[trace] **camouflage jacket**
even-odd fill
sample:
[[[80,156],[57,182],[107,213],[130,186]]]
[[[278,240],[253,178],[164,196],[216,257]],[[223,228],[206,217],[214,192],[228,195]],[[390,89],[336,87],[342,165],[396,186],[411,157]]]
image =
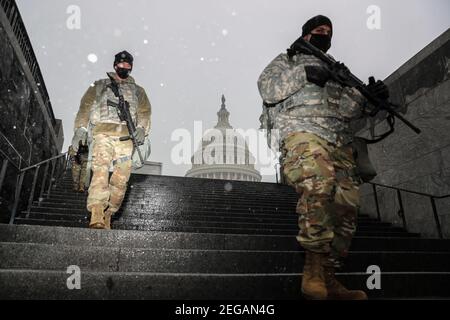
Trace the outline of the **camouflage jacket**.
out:
[[[80,107],[75,120],[74,129],[82,127],[91,129],[97,127],[97,129],[104,130],[113,128],[118,126],[126,128],[126,121],[121,122],[118,115],[116,108],[107,105],[107,100],[111,100],[117,103],[118,101],[111,89],[106,86],[112,81],[108,78],[99,80],[89,87],[81,100]],[[118,83],[124,96],[125,100],[129,102],[130,108],[130,112],[136,127],[143,127],[147,136],[151,125],[151,105],[144,89],[136,84],[131,76],[126,79]]]
[[[263,113],[260,118],[262,129],[273,130],[278,130],[279,143],[291,132],[299,131],[313,133],[335,145],[340,146],[351,142],[353,135],[350,124],[351,121],[362,117],[363,106],[367,103],[366,99],[354,88],[343,87],[331,80],[327,81],[323,88],[307,80],[305,66],[325,64],[313,55],[298,54],[289,59],[288,55],[283,53],[276,57],[263,71],[258,80],[258,86],[260,94],[264,102]]]

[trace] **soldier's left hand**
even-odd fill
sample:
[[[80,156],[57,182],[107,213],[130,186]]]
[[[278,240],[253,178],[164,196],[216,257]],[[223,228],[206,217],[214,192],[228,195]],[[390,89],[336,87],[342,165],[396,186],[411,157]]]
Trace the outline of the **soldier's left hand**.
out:
[[[389,91],[387,87],[384,83],[383,81],[379,80],[375,82],[375,81],[374,77],[370,77],[369,80],[369,84],[367,85],[367,89],[375,96],[380,99],[384,100],[389,98]]]
[[[145,132],[144,128],[140,127],[137,127],[134,135],[137,144],[143,144],[144,142],[145,136]]]

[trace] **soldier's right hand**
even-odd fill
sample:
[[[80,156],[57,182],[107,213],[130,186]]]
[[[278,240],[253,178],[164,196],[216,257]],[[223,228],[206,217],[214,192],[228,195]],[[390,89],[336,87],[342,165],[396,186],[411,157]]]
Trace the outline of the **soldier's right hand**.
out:
[[[82,145],[86,145],[87,144],[87,140],[88,134],[87,129],[83,127],[80,127],[75,130],[74,136],[72,140],[72,148],[76,153],[78,150],[80,142]]]

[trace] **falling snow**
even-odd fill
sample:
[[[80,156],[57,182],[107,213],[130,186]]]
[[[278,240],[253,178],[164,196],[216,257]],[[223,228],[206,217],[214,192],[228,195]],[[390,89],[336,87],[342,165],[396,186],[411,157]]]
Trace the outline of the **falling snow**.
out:
[[[233,185],[229,182],[227,182],[224,186],[225,191],[228,192],[232,191],[233,187]]]
[[[87,56],[88,61],[92,63],[96,63],[98,60],[98,58],[96,54],[92,53]]]

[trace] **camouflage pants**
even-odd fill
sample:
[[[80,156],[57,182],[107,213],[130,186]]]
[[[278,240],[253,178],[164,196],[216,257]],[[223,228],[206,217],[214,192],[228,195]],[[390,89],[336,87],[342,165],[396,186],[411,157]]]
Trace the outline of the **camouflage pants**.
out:
[[[74,190],[84,190],[86,177],[87,169],[87,159],[82,159],[79,164],[75,161],[72,161],[72,174],[73,186]]]
[[[355,168],[351,146],[337,147],[313,134],[298,132],[293,132],[285,138],[282,145],[283,165],[283,173],[288,184],[294,187],[300,195],[296,210],[299,215],[299,223],[300,231],[297,239],[304,248],[314,252],[330,254],[330,262],[338,267],[342,257],[346,257],[356,228],[357,213],[359,208],[359,184],[358,180],[346,174]]]
[[[119,137],[115,137],[103,134],[98,134],[94,136],[92,155],[92,165],[93,177],[89,189],[89,193],[87,201],[87,208],[90,212],[94,205],[100,205],[105,209],[109,207],[111,213],[117,212],[121,205],[126,192],[128,182],[131,172],[132,165],[131,158],[133,147],[132,140],[123,141],[119,141]],[[113,161],[117,161],[113,167],[113,173],[109,179],[109,169]]]

